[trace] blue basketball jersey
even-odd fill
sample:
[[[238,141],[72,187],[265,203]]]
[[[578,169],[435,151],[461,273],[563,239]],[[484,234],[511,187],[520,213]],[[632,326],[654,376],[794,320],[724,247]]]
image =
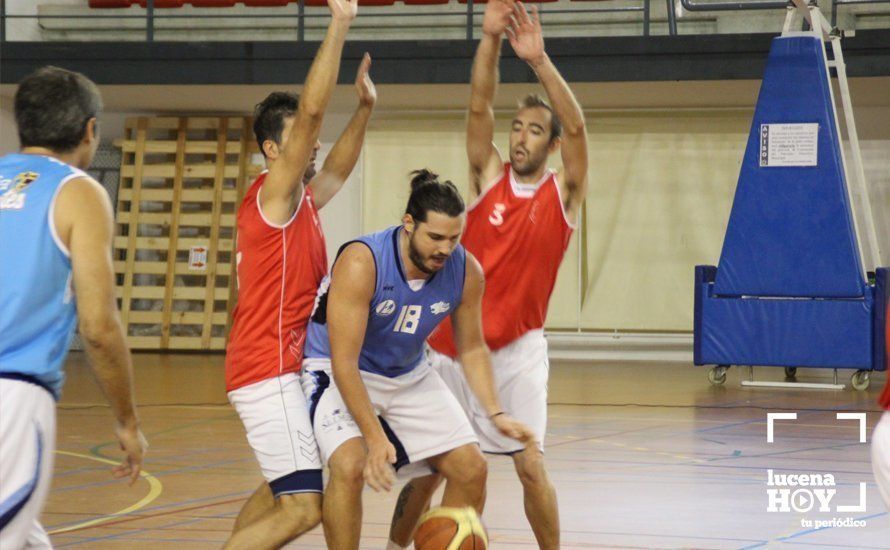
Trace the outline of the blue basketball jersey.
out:
[[[359,361],[360,370],[389,377],[396,377],[414,370],[422,362],[425,342],[429,335],[461,302],[465,275],[466,253],[462,246],[457,246],[442,268],[426,280],[424,285],[416,291],[409,287],[399,249],[399,242],[402,226],[395,226],[380,232],[362,237],[353,242],[361,242],[371,250],[376,264],[376,287],[369,309],[367,328]],[[328,275],[320,286],[315,310],[310,321],[304,357],[309,358],[331,358],[326,319],[327,293],[330,281]]]
[[[58,398],[64,378],[62,369],[76,322],[76,312],[71,283],[71,265],[68,253],[56,234],[53,218],[53,205],[59,189],[68,180],[86,175],[82,171],[50,157],[25,154],[10,154],[0,158],[0,375],[30,379],[46,387]]]

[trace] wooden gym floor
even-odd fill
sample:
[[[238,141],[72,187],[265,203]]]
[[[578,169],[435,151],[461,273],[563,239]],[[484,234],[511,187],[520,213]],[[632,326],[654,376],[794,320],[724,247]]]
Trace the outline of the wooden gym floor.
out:
[[[564,548],[890,548],[890,518],[873,482],[868,445],[860,443],[857,421],[835,419],[836,411],[867,412],[868,436],[881,414],[875,403],[885,376],[876,374],[868,392],[809,390],[750,389],[739,386],[741,370],[733,368],[724,387],[710,387],[704,369],[674,364],[563,363],[551,366],[551,404],[547,440],[547,465],[559,493]],[[222,355],[178,354],[136,354],[136,379],[143,429],[151,445],[145,466],[146,474],[132,489],[110,477],[109,462],[118,458],[110,413],[91,377],[82,353],[72,353],[67,364],[68,379],[59,409],[58,441],[53,486],[42,520],[57,548],[220,548],[241,505],[262,480],[237,417],[225,399]],[[830,506],[858,504],[860,482],[866,483],[866,512],[767,512],[767,469],[780,474],[831,473],[837,480],[837,494]],[[485,519],[494,548],[534,548],[534,539],[524,517],[520,487],[508,458],[491,459],[489,494]],[[396,493],[380,495],[366,489],[363,548],[383,549]],[[864,519],[865,527],[804,528],[802,520]],[[798,412],[798,421],[777,421],[775,443],[767,443],[766,412]],[[324,548],[319,528],[289,547]],[[781,369],[757,369],[758,378],[781,379]],[[802,382],[825,378],[823,371],[801,371]]]

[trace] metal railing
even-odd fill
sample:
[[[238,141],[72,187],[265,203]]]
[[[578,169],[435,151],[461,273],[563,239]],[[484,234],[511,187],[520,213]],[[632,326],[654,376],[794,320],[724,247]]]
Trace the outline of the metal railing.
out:
[[[890,4],[890,0],[833,0],[831,11],[831,23],[832,27],[837,26],[837,12],[838,6],[846,5],[867,4]]]
[[[296,14],[243,13],[225,14],[221,13],[201,14],[190,13],[186,14],[167,13],[167,8],[159,12],[155,7],[155,0],[146,0],[145,14],[33,15],[15,15],[6,13],[5,0],[0,0],[0,42],[6,41],[6,30],[7,20],[34,19],[142,19],[146,20],[145,33],[146,41],[153,42],[155,37],[155,21],[160,20],[189,19],[268,19],[272,17],[279,19],[297,19],[297,41],[305,41],[306,19],[317,19],[329,17],[326,10],[321,10],[317,13],[307,13],[304,0],[298,1]],[[474,36],[474,16],[481,15],[482,11],[474,11],[474,0],[467,0],[465,13],[453,12],[410,12],[400,11],[395,13],[375,10],[367,10],[362,13],[362,18],[413,17],[466,17],[466,40],[472,40]],[[594,7],[579,9],[561,9],[557,11],[540,11],[543,18],[549,13],[569,14],[592,13],[642,13],[643,36],[649,36],[651,17],[650,0],[642,0],[640,5],[619,7]],[[674,0],[666,0],[669,10]],[[261,11],[265,8],[256,8]]]
[[[747,2],[701,2],[697,3],[692,0],[679,0],[685,10],[692,12],[715,11],[732,11],[778,9],[785,9],[793,3],[789,1],[763,0],[754,0]],[[890,0],[833,0],[831,4],[831,16],[830,20],[832,28],[837,25],[838,7],[848,5],[871,4],[890,4]],[[669,12],[669,20],[673,18],[676,22],[676,15]],[[816,0],[809,0],[808,5],[817,5]]]
[[[716,11],[747,11],[754,10],[785,9],[792,3],[787,0],[781,1],[755,0],[747,2],[711,2],[697,3],[692,0],[680,0],[681,5],[686,11],[693,12]],[[670,29],[672,35],[677,35],[677,29],[676,14],[672,9],[668,15]]]
[[[145,40],[151,42],[155,40],[157,20],[194,19],[297,19],[296,32],[298,41],[305,41],[306,20],[328,18],[326,10],[318,9],[317,13],[307,12],[304,0],[299,0],[296,13],[290,14],[278,12],[274,14],[262,13],[263,8],[257,8],[257,13],[216,13],[204,14],[191,12],[187,14],[169,13],[169,9],[156,10],[154,0],[146,0],[145,14],[115,14],[25,15],[7,14],[6,0],[0,0],[0,42],[7,41],[7,20],[40,19],[145,20]],[[678,0],[681,7],[690,13],[711,11],[719,12],[786,9],[792,2],[784,0],[758,0],[727,2],[697,2],[693,0]],[[467,0],[464,12],[453,11],[389,12],[375,9],[367,10],[362,14],[363,18],[465,17],[465,36],[468,41],[474,39],[474,17],[482,14],[474,8],[474,0]],[[651,28],[651,0],[641,0],[640,5],[615,7],[589,7],[578,9],[545,10],[543,3],[540,7],[542,18],[552,14],[631,13],[641,13],[642,35],[649,36]],[[843,6],[873,4],[890,4],[890,0],[834,0],[831,5],[831,26],[837,26],[838,9]],[[668,34],[674,36],[679,34],[678,25],[679,20],[676,12],[677,0],[665,0]]]

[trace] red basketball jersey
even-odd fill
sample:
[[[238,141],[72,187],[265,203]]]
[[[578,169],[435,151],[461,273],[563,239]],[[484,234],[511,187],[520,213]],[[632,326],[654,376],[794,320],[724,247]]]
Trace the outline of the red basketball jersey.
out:
[[[885,333],[885,364],[890,366],[890,307],[888,307]],[[880,405],[886,410],[890,411],[890,378],[889,376],[882,394],[879,400]]]
[[[296,213],[286,224],[279,225],[268,222],[259,208],[259,192],[265,177],[265,172],[257,178],[246,194],[237,214],[237,247],[238,301],[233,314],[233,321],[226,356],[226,379],[227,391],[286,373],[300,371],[307,325],[313,306],[318,287],[327,270],[327,257],[324,237],[310,188],[306,186]]]
[[[501,178],[481,194],[468,210],[467,227],[461,242],[480,262],[486,278],[482,309],[484,335],[490,349],[495,350],[505,346],[529,331],[543,327],[551,295],[556,281],[558,270],[574,228],[567,220],[555,171],[548,170],[541,181],[534,184],[519,184],[508,162]],[[456,352],[450,318],[443,322],[429,340],[430,345],[438,352],[454,357]]]

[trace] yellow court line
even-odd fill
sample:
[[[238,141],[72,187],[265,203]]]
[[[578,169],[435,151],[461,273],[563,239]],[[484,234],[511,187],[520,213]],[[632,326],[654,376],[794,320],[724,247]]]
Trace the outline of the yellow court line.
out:
[[[142,470],[139,475],[147,480],[150,487],[149,493],[138,502],[122,510],[91,520],[86,521],[72,526],[54,530],[49,532],[50,535],[68,532],[104,523],[117,517],[125,515],[140,509],[144,507],[156,499],[163,492],[163,485],[159,480],[147,471]],[[117,466],[118,462],[94,456],[66,451],[56,450],[57,454],[92,460]]]

